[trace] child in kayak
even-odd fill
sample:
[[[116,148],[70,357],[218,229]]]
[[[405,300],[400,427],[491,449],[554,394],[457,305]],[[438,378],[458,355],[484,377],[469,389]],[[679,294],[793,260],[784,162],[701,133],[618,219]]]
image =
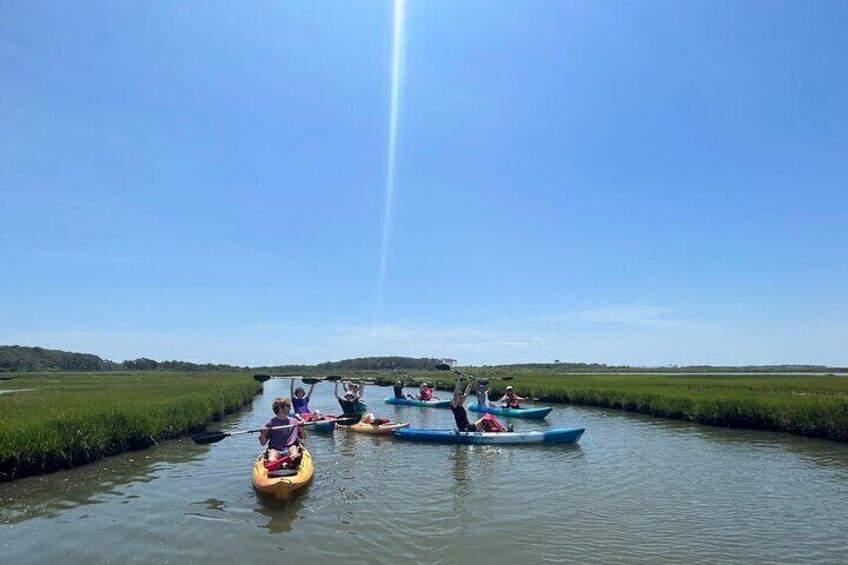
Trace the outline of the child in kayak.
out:
[[[294,383],[294,379],[292,379],[290,385],[293,409],[296,416],[302,416],[311,412],[308,405],[310,399],[314,389],[315,383],[311,385],[308,393],[305,392],[304,388],[298,386],[295,390]]]
[[[288,416],[291,406],[291,402],[289,398],[277,397],[271,406],[276,416],[267,422],[260,432],[259,439],[260,444],[264,446],[268,443],[268,461],[274,461],[287,455],[293,459],[299,454],[299,445],[301,440],[306,438],[306,433],[301,424],[297,419]],[[293,427],[275,430],[269,428],[289,425]]]
[[[352,392],[357,398],[357,402],[363,402],[364,395],[365,385],[361,385],[350,382],[343,385],[345,392]]]
[[[488,399],[488,395],[490,391],[490,387],[487,388],[487,384],[481,380],[478,384],[478,389],[476,394],[477,398],[477,402],[478,406],[482,407],[486,407],[489,403]]]
[[[517,409],[520,408],[519,401],[527,399],[516,395],[512,386],[507,386],[504,395],[499,402],[501,402],[505,408]]]
[[[461,379],[457,375],[453,397],[450,403],[449,407],[454,416],[457,429],[464,432],[474,432],[478,431],[489,432],[493,432],[512,431],[511,427],[507,430],[498,420],[498,419],[490,414],[486,414],[472,424],[468,419],[467,413],[464,407],[464,403],[474,383],[470,381],[463,392],[461,388]]]
[[[420,385],[418,399],[423,401],[427,401],[434,400],[433,393],[434,389],[428,386],[426,382],[425,382]]]

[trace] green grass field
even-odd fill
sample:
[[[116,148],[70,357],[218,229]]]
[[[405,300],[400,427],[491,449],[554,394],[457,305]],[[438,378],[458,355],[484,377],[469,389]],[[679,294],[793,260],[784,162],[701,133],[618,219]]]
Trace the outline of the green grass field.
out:
[[[519,396],[537,398],[543,401],[606,407],[711,425],[777,431],[844,442],[848,442],[848,377],[799,375],[659,375],[565,374],[547,370],[488,367],[461,369],[479,378],[515,377],[511,382],[493,381],[493,393],[501,394],[507,384],[513,385]],[[412,373],[415,378],[446,381],[447,373]],[[392,374],[382,373],[381,378],[392,378]]]
[[[150,446],[163,439],[173,438],[201,430],[208,422],[217,420],[248,402],[261,391],[261,384],[254,381],[249,373],[224,374],[214,373],[14,373],[9,380],[0,380],[0,481],[58,470],[93,461],[105,456]]]

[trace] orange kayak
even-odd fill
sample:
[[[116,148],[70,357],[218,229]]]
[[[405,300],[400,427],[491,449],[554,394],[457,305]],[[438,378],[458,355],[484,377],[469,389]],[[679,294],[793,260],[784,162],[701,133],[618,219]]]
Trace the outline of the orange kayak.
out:
[[[350,425],[344,425],[336,424],[337,428],[348,431],[371,434],[391,434],[392,431],[403,428],[409,427],[410,423],[388,423],[377,425],[362,423],[358,423]]]
[[[309,452],[304,448],[302,452],[302,458],[297,470],[269,472],[265,465],[264,451],[259,457],[254,464],[252,475],[252,482],[255,489],[260,492],[273,496],[279,500],[288,500],[295,492],[308,484],[312,479],[314,472],[313,461]]]

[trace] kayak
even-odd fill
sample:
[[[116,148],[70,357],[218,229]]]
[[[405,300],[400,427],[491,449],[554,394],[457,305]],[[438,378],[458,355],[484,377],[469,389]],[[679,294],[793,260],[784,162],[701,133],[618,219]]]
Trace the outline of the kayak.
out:
[[[312,418],[312,413],[305,413],[300,416],[307,422],[316,422],[315,424],[307,427],[308,430],[319,432],[332,432],[335,427],[335,421],[338,417],[334,415],[321,415],[321,420],[317,421]],[[296,417],[293,412],[288,415],[291,417]]]
[[[473,412],[488,413],[510,417],[532,419],[544,419],[553,409],[549,407],[539,408],[520,408],[516,409],[497,406],[479,406],[476,401],[469,404],[468,409]]]
[[[574,443],[578,441],[584,432],[585,428],[558,428],[545,431],[503,432],[462,432],[454,430],[414,428],[400,429],[391,432],[395,437],[401,439],[437,443],[460,444],[533,444],[556,443]]]
[[[439,408],[447,408],[450,404],[450,400],[432,400],[428,401],[416,399],[389,397],[385,399],[385,404],[424,407]]]
[[[386,435],[394,432],[394,431],[409,427],[410,423],[388,423],[379,425],[375,425],[363,423],[357,423],[350,425],[337,425],[338,428],[354,432],[372,434],[381,434]]]
[[[365,414],[367,411],[367,404],[364,402],[357,402],[356,407],[357,414],[358,413]]]
[[[279,500],[288,500],[294,492],[308,484],[312,478],[314,471],[313,462],[310,454],[306,449],[302,449],[302,460],[297,469],[270,472],[266,469],[264,451],[254,464],[252,475],[252,482],[255,489],[259,492],[273,496]]]

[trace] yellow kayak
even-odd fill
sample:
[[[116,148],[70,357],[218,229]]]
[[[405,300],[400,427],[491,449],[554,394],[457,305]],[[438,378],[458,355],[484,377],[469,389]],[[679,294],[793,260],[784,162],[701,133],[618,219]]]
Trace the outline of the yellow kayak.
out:
[[[265,466],[264,451],[259,457],[254,465],[252,475],[252,482],[255,489],[265,494],[272,495],[279,500],[288,500],[294,492],[305,486],[311,481],[314,471],[313,463],[310,453],[302,447],[302,460],[295,473],[288,476],[273,476],[277,475],[287,475],[286,471],[277,471],[269,473]]]
[[[387,423],[378,425],[363,423],[358,423],[346,426],[337,424],[337,428],[360,433],[377,434],[391,434],[392,431],[397,429],[409,427],[410,423]]]

